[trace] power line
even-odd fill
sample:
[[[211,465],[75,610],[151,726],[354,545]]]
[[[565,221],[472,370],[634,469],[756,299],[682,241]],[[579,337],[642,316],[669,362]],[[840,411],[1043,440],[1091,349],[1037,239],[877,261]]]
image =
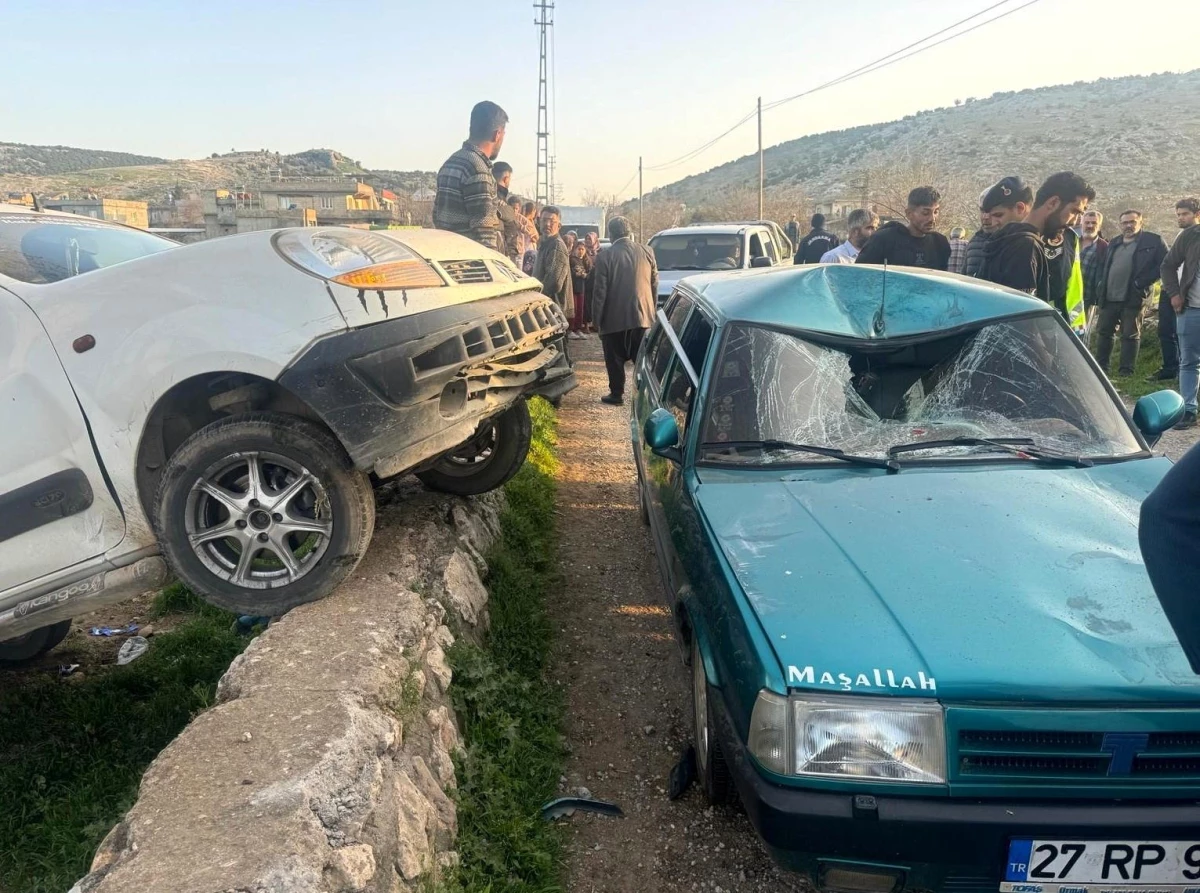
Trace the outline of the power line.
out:
[[[771,110],[790,102],[828,88],[842,84],[908,59],[1001,20],[1035,4],[1040,0],[1028,0],[1023,4],[994,17],[928,45],[920,46],[933,38],[952,30],[1011,1],[1003,0],[998,3],[890,54],[823,84],[787,98],[775,101],[764,106],[764,111]],[[910,52],[904,52],[914,47],[921,47]]]
[[[653,166],[646,166],[645,171],[658,171],[679,165],[697,156],[752,119],[757,113],[757,108],[751,109],[748,114],[727,130],[701,146],[676,159]]]

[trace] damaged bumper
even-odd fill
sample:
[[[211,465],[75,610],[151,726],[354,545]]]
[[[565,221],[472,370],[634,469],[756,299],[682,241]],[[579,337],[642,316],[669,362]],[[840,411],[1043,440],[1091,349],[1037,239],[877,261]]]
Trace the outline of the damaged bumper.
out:
[[[387,477],[415,468],[468,440],[481,422],[503,411],[516,400],[537,394],[553,401],[578,384],[561,345],[568,323],[559,306],[543,295],[527,293],[450,306],[356,329],[318,342],[296,360],[280,378],[280,383],[307,403],[338,436],[357,468]]]

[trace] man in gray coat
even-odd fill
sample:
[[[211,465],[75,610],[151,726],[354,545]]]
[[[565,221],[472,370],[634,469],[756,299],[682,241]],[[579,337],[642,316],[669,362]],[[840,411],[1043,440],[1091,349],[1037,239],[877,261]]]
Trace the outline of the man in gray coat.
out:
[[[609,381],[609,394],[601,398],[602,402],[611,405],[622,405],[626,378],[625,364],[635,359],[646,332],[655,320],[658,273],[654,255],[648,248],[634,242],[630,236],[630,227],[626,218],[616,217],[608,222],[608,233],[612,245],[597,254],[594,272],[592,318],[600,334]]]

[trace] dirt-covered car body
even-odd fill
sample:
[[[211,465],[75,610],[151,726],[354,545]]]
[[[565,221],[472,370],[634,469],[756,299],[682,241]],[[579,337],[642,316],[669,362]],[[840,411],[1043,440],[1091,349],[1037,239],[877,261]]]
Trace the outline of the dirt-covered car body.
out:
[[[1035,299],[952,275],[876,267],[826,266],[694,277],[679,284],[639,356],[631,430],[642,504],[681,641],[691,658],[698,775],[713,800],[735,786],[757,830],[777,859],[829,889],[891,891],[906,889],[1019,890],[1196,883],[1200,861],[1200,687],[1146,577],[1137,542],[1138,506],[1170,467],[1148,447],[1178,417],[1183,403],[1173,391],[1142,398],[1132,419],[1083,346],[1052,308]]]
[[[158,552],[154,498],[174,451],[205,425],[240,414],[271,413],[331,432],[357,472],[388,476],[424,467],[470,439],[482,424],[534,393],[554,399],[575,385],[560,345],[567,323],[558,307],[504,257],[458,235],[429,230],[379,231],[315,228],[255,232],[181,246],[140,231],[82,217],[0,205],[0,394],[4,424],[0,443],[0,641],[78,612],[72,606],[141,573],[158,580],[162,563],[130,568]]]

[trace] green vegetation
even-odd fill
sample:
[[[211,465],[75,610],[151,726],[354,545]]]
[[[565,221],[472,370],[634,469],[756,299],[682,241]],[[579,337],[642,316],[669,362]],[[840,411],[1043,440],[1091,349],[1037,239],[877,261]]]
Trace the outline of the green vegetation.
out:
[[[465,743],[465,756],[458,764],[458,808],[460,868],[442,885],[447,889],[489,893],[560,890],[561,840],[557,828],[539,818],[539,807],[555,795],[565,755],[560,732],[565,708],[561,694],[548,677],[553,634],[545,603],[557,583],[554,527],[555,417],[548,404],[538,398],[530,403],[534,426],[532,446],[524,468],[505,488],[508,506],[501,518],[502,536],[488,553],[491,631],[483,649],[459,640],[448,653],[455,679],[452,692]]]
[[[139,782],[147,766],[198,712],[211,705],[218,679],[249,640],[232,631],[234,616],[207,605],[177,583],[160,594],[154,605],[154,616],[188,615],[181,625],[153,637],[147,654],[128,666],[87,667],[82,677],[59,678],[56,674],[6,674],[0,694],[0,889],[9,893],[61,893],[87,872],[96,846],[135,801]]]
[[[110,168],[163,163],[164,159],[121,152],[85,149],[62,146],[39,146],[0,142],[0,174],[9,175],[44,176],[67,173],[98,168]]]

